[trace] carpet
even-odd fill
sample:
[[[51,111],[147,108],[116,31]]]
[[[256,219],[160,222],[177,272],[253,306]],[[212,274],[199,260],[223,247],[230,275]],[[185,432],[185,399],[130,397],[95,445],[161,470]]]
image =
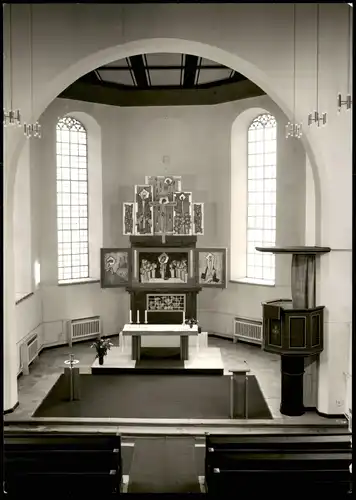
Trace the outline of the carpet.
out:
[[[80,389],[80,401],[68,401],[64,376],[62,374],[32,416],[37,417],[45,417],[140,418],[194,418],[198,419],[207,418],[218,419],[229,417],[229,402],[230,376],[209,376],[205,375],[181,376],[175,374],[169,375],[100,375],[81,374],[79,379]],[[249,419],[271,419],[272,417],[255,377],[250,375],[248,387]],[[241,401],[242,409],[237,409],[236,418],[243,418],[243,387],[237,389],[237,401]]]
[[[195,442],[194,438],[141,438],[135,440],[132,463],[129,474],[129,482],[128,493],[200,493],[200,487],[199,483],[195,457]]]

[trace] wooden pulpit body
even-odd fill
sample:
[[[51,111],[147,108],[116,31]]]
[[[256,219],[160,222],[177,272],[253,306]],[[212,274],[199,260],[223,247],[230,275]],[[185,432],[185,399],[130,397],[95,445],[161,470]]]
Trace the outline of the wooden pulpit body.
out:
[[[292,299],[280,299],[263,303],[263,334],[262,347],[265,351],[281,354],[281,404],[280,409],[281,413],[290,416],[301,416],[305,411],[303,401],[303,390],[304,358],[309,356],[318,355],[323,349],[323,336],[324,306],[315,306],[315,285],[316,281],[315,264],[316,256],[330,252],[330,247],[301,247],[256,247],[257,251],[278,254],[292,254],[291,279]]]

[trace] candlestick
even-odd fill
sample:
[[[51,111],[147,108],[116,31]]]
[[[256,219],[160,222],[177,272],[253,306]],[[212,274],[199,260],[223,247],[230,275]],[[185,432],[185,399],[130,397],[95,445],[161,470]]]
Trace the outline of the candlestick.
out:
[[[132,312],[130,309],[129,314],[129,321],[131,325],[132,322]]]
[[[147,310],[145,310],[145,322],[147,325]]]
[[[137,312],[137,323],[140,323],[140,313],[138,309]]]

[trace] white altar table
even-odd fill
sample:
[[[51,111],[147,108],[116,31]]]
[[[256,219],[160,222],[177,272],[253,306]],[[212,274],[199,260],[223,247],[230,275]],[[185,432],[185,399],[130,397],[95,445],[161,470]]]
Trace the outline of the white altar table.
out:
[[[121,332],[123,337],[132,337],[132,359],[136,360],[140,360],[142,338],[149,336],[162,337],[174,337],[178,336],[180,339],[180,351],[181,359],[185,360],[189,359],[189,337],[195,336],[199,336],[199,330],[197,325],[190,326],[184,324],[180,325],[174,324],[126,324]],[[162,347],[166,346],[164,341]]]

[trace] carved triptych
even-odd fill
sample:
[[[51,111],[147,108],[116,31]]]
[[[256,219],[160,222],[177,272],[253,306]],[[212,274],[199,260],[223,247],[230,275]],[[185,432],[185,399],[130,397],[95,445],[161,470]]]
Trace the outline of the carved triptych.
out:
[[[179,237],[188,242],[191,237],[204,234],[204,204],[200,202],[193,202],[193,192],[183,190],[180,176],[165,176],[146,176],[144,184],[134,185],[134,201],[123,203],[123,234],[129,236],[162,236],[162,246],[151,248],[148,239],[144,238],[144,244],[130,248],[117,248],[101,249],[101,284],[102,288],[126,286],[147,289],[182,289],[198,287],[209,287],[226,288],[226,248],[197,249],[190,244],[185,248],[179,245],[168,248],[164,245],[166,236]],[[146,310],[181,310],[184,294],[172,294],[167,293],[151,294]]]
[[[192,198],[192,193],[187,191],[182,190],[181,176],[147,176],[143,185],[135,185],[135,197],[134,202],[124,202],[123,207],[123,231],[124,235],[150,236],[155,235],[162,235],[163,240],[166,235],[180,236],[185,235],[200,235],[204,234],[204,230],[203,219],[204,215],[203,208],[203,203],[193,203]]]

